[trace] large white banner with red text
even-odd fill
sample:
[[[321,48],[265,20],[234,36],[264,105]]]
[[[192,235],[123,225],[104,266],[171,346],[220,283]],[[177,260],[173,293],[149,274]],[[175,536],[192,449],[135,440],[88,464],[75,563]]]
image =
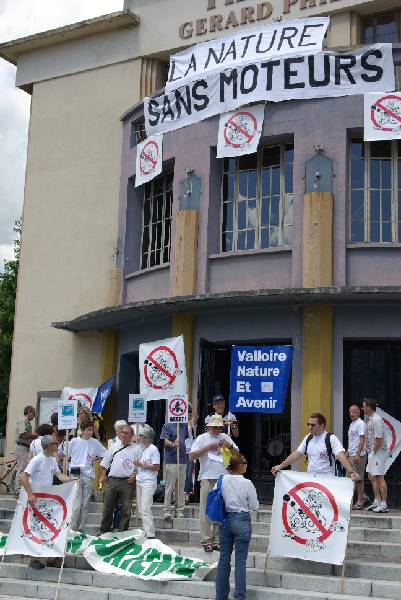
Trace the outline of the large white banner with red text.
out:
[[[376,411],[379,416],[383,419],[385,426],[387,437],[388,456],[386,460],[386,473],[390,467],[401,452],[401,422],[396,419],[389,414],[378,407],[377,407]]]
[[[329,476],[318,476],[306,473],[286,470],[279,472],[276,478],[269,539],[269,555],[276,556],[290,557],[331,564],[342,564],[344,560],[347,542],[351,502],[354,490],[354,482],[349,478]]]
[[[147,401],[152,400],[164,399],[173,394],[178,395],[187,394],[187,379],[185,363],[184,342],[182,335],[174,338],[171,338],[149,343],[140,344],[139,351],[140,385],[140,393]]]
[[[28,496],[23,487],[21,489],[7,541],[5,551],[6,556],[18,554],[39,557],[60,557],[64,556],[67,538],[70,527],[70,519],[78,483],[72,482],[65,484],[43,488],[31,485],[37,500],[33,503],[28,503]]]

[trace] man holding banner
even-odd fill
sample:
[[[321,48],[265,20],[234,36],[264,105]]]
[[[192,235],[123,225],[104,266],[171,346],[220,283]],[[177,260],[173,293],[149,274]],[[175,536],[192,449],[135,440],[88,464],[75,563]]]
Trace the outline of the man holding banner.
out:
[[[321,413],[312,413],[309,418],[307,424],[310,434],[305,436],[298,448],[293,452],[280,464],[273,467],[271,471],[274,476],[283,469],[299,460],[303,455],[307,456],[308,463],[307,472],[319,475],[334,475],[334,470],[333,459],[338,460],[350,475],[351,479],[355,481],[359,481],[359,475],[354,471],[347,458],[345,450],[337,437],[333,434],[325,431],[326,419]]]
[[[65,483],[76,480],[76,477],[69,477],[61,473],[60,469],[55,458],[53,457],[53,453],[57,451],[58,442],[50,434],[42,437],[41,442],[43,453],[34,457],[29,463],[21,477],[21,483],[25,490],[28,496],[28,502],[33,506],[36,501],[36,496],[31,486],[39,486],[42,488],[47,488],[51,486],[53,482],[53,476],[56,476],[61,482]],[[45,561],[38,558],[30,561],[29,566],[39,570],[47,566]],[[53,562],[48,561],[49,566],[56,566],[53,559]]]
[[[368,456],[367,472],[372,485],[374,496],[374,502],[365,509],[370,510],[376,513],[383,513],[388,512],[387,501],[387,485],[384,476],[386,472],[386,463],[388,456],[388,449],[383,420],[376,412],[376,401],[371,399],[364,399],[363,404],[363,410],[368,419],[366,430],[366,448]]]
[[[172,494],[175,489],[176,518],[183,518],[185,502],[184,488],[186,473],[187,459],[185,441],[188,436],[188,428],[186,423],[180,425],[180,423],[164,423],[159,440],[164,440],[164,469],[165,489],[164,512],[164,519],[169,520],[172,518],[171,505]],[[177,456],[179,452],[179,465],[177,465]]]

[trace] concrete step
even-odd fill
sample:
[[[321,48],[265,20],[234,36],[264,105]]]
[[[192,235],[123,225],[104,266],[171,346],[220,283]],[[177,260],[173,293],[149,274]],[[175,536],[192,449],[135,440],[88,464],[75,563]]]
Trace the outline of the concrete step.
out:
[[[344,594],[340,594],[342,580],[338,577],[324,577],[291,573],[259,572],[255,571],[248,575],[247,597],[253,600],[306,600],[310,598],[319,598],[325,600],[363,600],[368,598],[400,600],[401,583],[395,584],[393,582],[345,579],[344,584]],[[119,600],[123,598],[162,598],[166,600],[193,598],[215,598],[214,581],[188,581],[183,585],[183,581],[167,582],[144,581],[136,578],[105,574],[92,571],[83,572],[76,569],[64,569],[59,596],[60,600],[75,600],[77,594],[85,595],[85,600]],[[0,577],[0,593],[18,596],[49,599],[53,597],[59,570],[50,567],[37,572],[23,564],[4,564]]]

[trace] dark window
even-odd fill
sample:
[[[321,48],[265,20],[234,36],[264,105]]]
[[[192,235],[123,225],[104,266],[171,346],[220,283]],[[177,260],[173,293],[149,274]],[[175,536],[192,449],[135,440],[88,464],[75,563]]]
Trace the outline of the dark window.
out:
[[[367,17],[362,20],[362,43],[367,44],[382,42],[393,43],[400,42],[401,11],[393,11],[386,13]]]
[[[170,236],[173,195],[173,181],[174,173],[171,171],[149,182],[144,185],[144,198],[142,218],[141,266],[141,270],[169,262],[170,258],[170,246],[171,248]]]
[[[267,248],[291,245],[293,220],[293,164],[294,148],[291,143],[261,148],[256,154],[247,155],[233,159],[225,159],[223,165],[222,200],[222,252]]]
[[[350,154],[350,243],[364,242],[368,243],[381,242],[401,242],[401,142],[396,141],[365,142],[361,140],[351,140]]]
[[[130,147],[134,147],[145,140],[147,136],[146,137],[145,123],[143,119],[141,120],[135,121],[131,123]]]

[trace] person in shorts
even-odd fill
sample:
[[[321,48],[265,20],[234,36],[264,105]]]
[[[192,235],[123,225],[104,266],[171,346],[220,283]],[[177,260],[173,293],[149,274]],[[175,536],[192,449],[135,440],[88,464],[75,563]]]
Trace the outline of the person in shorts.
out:
[[[360,478],[355,484],[357,495],[357,500],[353,507],[356,510],[361,510],[364,506],[364,477],[367,460],[367,456],[365,446],[365,438],[366,426],[364,422],[360,417],[360,408],[356,405],[352,405],[349,409],[349,414],[351,421],[348,432],[348,448],[347,453],[348,459],[351,465]]]
[[[365,509],[378,513],[384,513],[388,512],[387,501],[387,485],[384,476],[386,472],[386,460],[388,456],[388,449],[386,439],[384,423],[382,419],[376,412],[376,401],[371,399],[364,399],[363,404],[363,409],[364,413],[368,419],[366,427],[366,449],[368,456],[368,461],[366,470],[372,485],[374,496],[374,502]]]

